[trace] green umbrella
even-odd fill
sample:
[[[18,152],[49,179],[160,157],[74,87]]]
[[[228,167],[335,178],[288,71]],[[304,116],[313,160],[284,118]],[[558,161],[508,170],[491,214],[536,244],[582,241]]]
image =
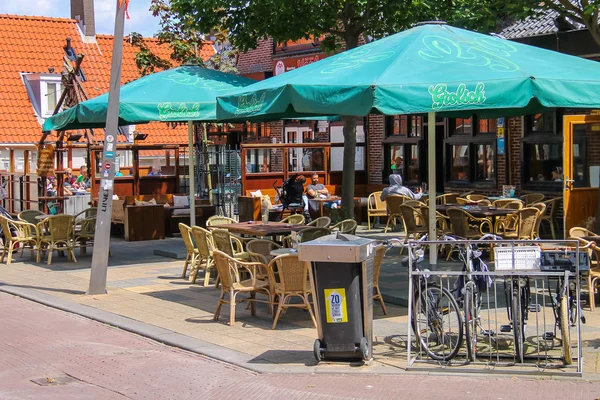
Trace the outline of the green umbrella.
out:
[[[528,114],[558,107],[573,108],[600,108],[600,66],[597,62],[554,52],[452,27],[442,23],[426,23],[408,30],[336,55],[255,84],[217,99],[217,118],[225,120],[260,120],[266,118],[288,118],[313,113],[352,116],[363,116],[373,113],[389,115],[404,114],[428,114],[428,121],[435,120],[436,115],[455,117],[476,114],[484,118]],[[428,125],[428,186],[435,191],[435,123]],[[430,218],[429,238],[436,238],[436,219]],[[436,264],[436,245],[430,247],[430,262]],[[429,198],[429,209],[435,210],[435,195]],[[352,198],[345,192],[343,198]]]
[[[147,123],[155,121],[174,122],[201,121],[216,121],[215,108],[215,100],[217,96],[226,94],[255,82],[254,80],[197,66],[181,66],[176,68],[148,75],[127,84],[121,88],[119,120],[119,126]],[[44,131],[90,128],[105,128],[108,103],[108,93],[100,96],[80,103],[74,107],[46,119],[43,127]]]
[[[600,106],[600,65],[596,62],[518,43],[441,24],[424,24],[257,83],[245,89],[218,97],[217,115],[219,119],[259,120],[264,116],[291,117],[312,113],[363,116],[372,113],[391,115],[435,112],[442,116],[462,116],[475,113],[483,117],[521,115],[557,107],[580,108],[595,108]]]

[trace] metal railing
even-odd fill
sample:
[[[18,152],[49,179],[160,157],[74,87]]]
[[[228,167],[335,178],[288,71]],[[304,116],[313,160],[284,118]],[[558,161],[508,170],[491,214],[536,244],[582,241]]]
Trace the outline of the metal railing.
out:
[[[472,260],[477,248],[488,249],[499,246],[513,246],[512,269],[494,270],[493,261],[489,261],[489,268],[463,267],[464,263],[441,263],[436,266],[428,266],[409,256],[409,298],[408,369],[434,370],[442,368],[446,371],[467,372],[506,372],[521,374],[542,373],[582,375],[580,284],[580,249],[577,241],[512,241],[508,240],[480,241],[457,241],[409,241],[409,247],[413,249],[434,244],[455,254],[463,250],[463,259]],[[537,265],[529,265],[530,269],[521,270],[520,259],[516,253],[532,245],[541,247],[544,256]],[[567,269],[564,264],[548,265],[548,256],[574,259],[576,265]],[[587,262],[587,251],[583,249],[584,258]],[[589,266],[581,266],[583,271]]]

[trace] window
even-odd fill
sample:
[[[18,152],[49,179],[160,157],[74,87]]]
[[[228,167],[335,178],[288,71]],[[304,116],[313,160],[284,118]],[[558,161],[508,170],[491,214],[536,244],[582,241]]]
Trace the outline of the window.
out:
[[[445,141],[446,145],[446,173],[445,180],[454,184],[468,184],[491,185],[496,183],[496,143],[498,123],[496,119],[483,119],[473,116],[469,118],[457,118],[449,121],[448,136]]]
[[[262,173],[271,172],[271,153],[270,149],[249,149],[246,153],[246,173]]]
[[[330,124],[330,142],[332,143],[330,156],[329,160],[330,164],[330,171],[334,172],[343,171],[343,165],[344,151],[343,144],[344,140],[343,135],[343,125],[340,123],[334,122]],[[360,119],[357,118],[356,135],[357,140],[355,158],[355,171],[365,171],[365,132],[362,118]]]
[[[390,131],[390,136],[413,137],[417,137],[421,135],[422,129],[422,117],[418,116],[400,115],[392,116],[393,120],[393,128],[391,132]]]
[[[41,83],[42,91],[41,89],[42,99],[41,98],[43,116],[46,117],[53,115],[53,113],[60,99],[62,92],[62,86],[60,81],[42,81]]]
[[[386,137],[383,142],[384,144],[384,180],[387,180],[390,174],[397,173],[401,175],[404,182],[412,184],[420,184],[421,180],[421,163],[425,156],[420,153],[426,148],[422,144],[424,141],[422,132],[425,121],[424,117],[416,115],[396,115],[386,119]]]

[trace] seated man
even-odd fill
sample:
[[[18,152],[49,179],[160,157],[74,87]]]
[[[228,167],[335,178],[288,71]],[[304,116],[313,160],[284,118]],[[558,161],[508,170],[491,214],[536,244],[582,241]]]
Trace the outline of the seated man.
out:
[[[324,198],[328,197],[329,193],[327,188],[323,184],[319,183],[319,177],[317,173],[312,174],[312,183],[308,185],[307,189],[307,193],[310,198],[320,198],[320,197]]]
[[[382,191],[381,198],[382,201],[385,201],[385,198],[390,195],[401,195],[409,198],[415,200],[419,200],[422,196],[421,190],[422,189],[418,188],[416,193],[413,192],[408,188],[402,185],[402,177],[398,174],[393,174],[389,176],[390,186],[386,188]]]

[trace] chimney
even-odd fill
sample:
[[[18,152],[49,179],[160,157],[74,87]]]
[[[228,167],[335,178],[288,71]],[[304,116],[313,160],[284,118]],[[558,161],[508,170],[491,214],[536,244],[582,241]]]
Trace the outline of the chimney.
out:
[[[71,18],[77,20],[80,27],[85,37],[91,39],[95,39],[95,34],[94,1],[92,0],[71,0]]]

